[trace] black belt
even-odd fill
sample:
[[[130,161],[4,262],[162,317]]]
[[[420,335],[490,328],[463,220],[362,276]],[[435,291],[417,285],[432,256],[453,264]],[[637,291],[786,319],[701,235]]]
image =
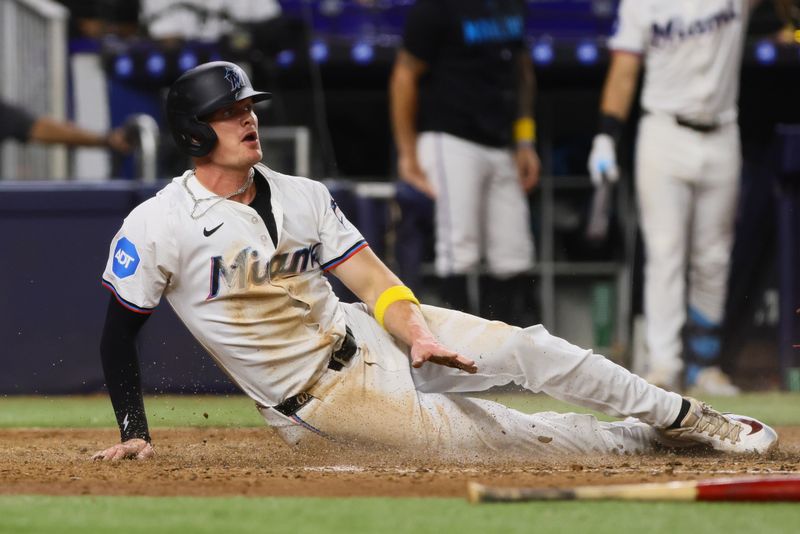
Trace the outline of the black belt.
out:
[[[357,344],[350,328],[346,326],[346,334],[344,339],[340,348],[333,353],[328,363],[328,368],[335,371],[340,371],[353,357],[357,351]],[[288,417],[292,416],[311,400],[313,396],[306,392],[301,392],[286,399],[272,408]]]
[[[707,123],[699,122],[694,121],[680,116],[675,116],[676,123],[681,126],[688,128],[701,133],[710,133],[715,131],[720,127],[719,123],[715,121]]]
[[[677,115],[672,115],[678,125],[688,128],[701,133],[710,133],[715,131],[720,128],[720,123],[718,121],[706,122],[700,122],[684,117]],[[643,110],[641,114],[646,115],[652,113],[647,110]]]
[[[328,364],[328,368],[335,371],[339,371],[350,361],[357,351],[357,343],[349,326],[346,326],[346,334],[344,339],[340,348],[332,354]]]

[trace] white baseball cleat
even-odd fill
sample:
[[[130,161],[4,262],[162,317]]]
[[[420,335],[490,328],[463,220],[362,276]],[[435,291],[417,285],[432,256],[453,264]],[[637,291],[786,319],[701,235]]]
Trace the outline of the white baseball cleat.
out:
[[[686,397],[692,406],[678,428],[661,430],[668,439],[693,441],[705,444],[718,451],[733,453],[747,453],[764,454],[776,447],[778,443],[777,433],[769,426],[754,419],[739,415],[729,414],[723,414],[715,410],[708,405],[692,398]]]

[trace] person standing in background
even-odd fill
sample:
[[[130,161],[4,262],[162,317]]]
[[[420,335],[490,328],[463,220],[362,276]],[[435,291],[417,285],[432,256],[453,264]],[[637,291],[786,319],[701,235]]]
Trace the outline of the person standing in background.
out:
[[[760,0],[683,0],[676,2],[661,0],[621,0],[615,34],[610,38],[611,62],[602,95],[599,132],[594,139],[587,167],[596,186],[619,179],[615,153],[633,100],[642,63],[646,66],[641,102],[642,112],[636,147],[635,176],[640,221],[646,250],[644,300],[646,323],[646,344],[650,358],[646,380],[670,390],[686,388],[694,394],[735,395],[740,391],[720,369],[720,327],[722,323],[738,193],[741,157],[737,112],[739,76],[744,40],[750,12]]]
[[[441,280],[441,296],[447,306],[462,310],[468,310],[467,274],[476,271],[484,259],[489,276],[482,280],[480,295],[481,314],[489,318],[513,321],[513,303],[521,292],[521,275],[532,267],[534,250],[526,194],[538,184],[540,164],[535,148],[535,124],[533,118],[534,73],[524,40],[524,2],[511,0],[420,0],[409,10],[402,47],[398,52],[390,82],[391,113],[400,178],[435,201],[436,271]]]

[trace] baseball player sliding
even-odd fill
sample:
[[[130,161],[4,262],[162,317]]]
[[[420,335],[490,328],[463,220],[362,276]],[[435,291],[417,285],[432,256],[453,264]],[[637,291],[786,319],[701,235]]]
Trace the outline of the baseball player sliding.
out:
[[[424,304],[379,260],[319,182],[277,173],[264,166],[253,105],[271,95],[253,90],[244,72],[235,64],[214,61],[185,72],[170,89],[167,106],[170,128],[179,147],[194,158],[195,166],[131,212],[112,242],[102,284],[112,291],[102,339],[101,355],[108,388],[121,433],[121,442],[95,454],[94,459],[146,458],[154,454],[142,400],[136,344],[137,332],[163,296],[231,379],[253,400],[265,419],[289,445],[317,434],[333,440],[363,445],[378,444],[403,450],[431,450],[439,458],[483,457],[492,452],[538,457],[553,453],[640,453],[667,439],[688,445],[705,444],[720,451],[765,453],[777,444],[777,435],[767,425],[739,416],[723,415],[704,404],[655,387],[608,360],[550,335],[542,326],[522,328]],[[632,416],[624,422],[603,423],[588,415],[547,413],[527,415],[492,402],[458,394],[510,383],[617,416]],[[363,301],[357,304],[340,303],[322,273],[333,273]]]
[[[638,132],[635,171],[640,220],[646,251],[644,302],[650,381],[669,389],[692,388],[705,394],[734,395],[739,391],[720,370],[720,325],[722,321],[738,191],[741,160],[737,113],[739,73],[745,32],[750,10],[760,0],[621,0],[616,30],[609,43],[613,54],[601,101],[600,133],[595,137],[588,164],[593,181],[599,185],[604,178],[614,182],[619,178],[615,151],[630,109],[642,62],[646,67],[641,102],[643,113]]]

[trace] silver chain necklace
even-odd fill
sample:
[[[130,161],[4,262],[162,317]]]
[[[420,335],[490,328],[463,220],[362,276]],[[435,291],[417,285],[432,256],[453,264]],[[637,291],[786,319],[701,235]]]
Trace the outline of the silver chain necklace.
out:
[[[215,195],[198,199],[188,186],[188,179],[192,176],[196,176],[194,172],[185,176],[182,183],[193,202],[193,207],[190,215],[192,219],[196,220],[206,213],[217,204],[232,197],[243,193],[252,185],[254,177],[254,169],[251,168],[247,178],[242,186],[237,190],[227,195]],[[196,214],[201,202],[207,202],[210,201],[216,201],[204,211],[198,215]]]

